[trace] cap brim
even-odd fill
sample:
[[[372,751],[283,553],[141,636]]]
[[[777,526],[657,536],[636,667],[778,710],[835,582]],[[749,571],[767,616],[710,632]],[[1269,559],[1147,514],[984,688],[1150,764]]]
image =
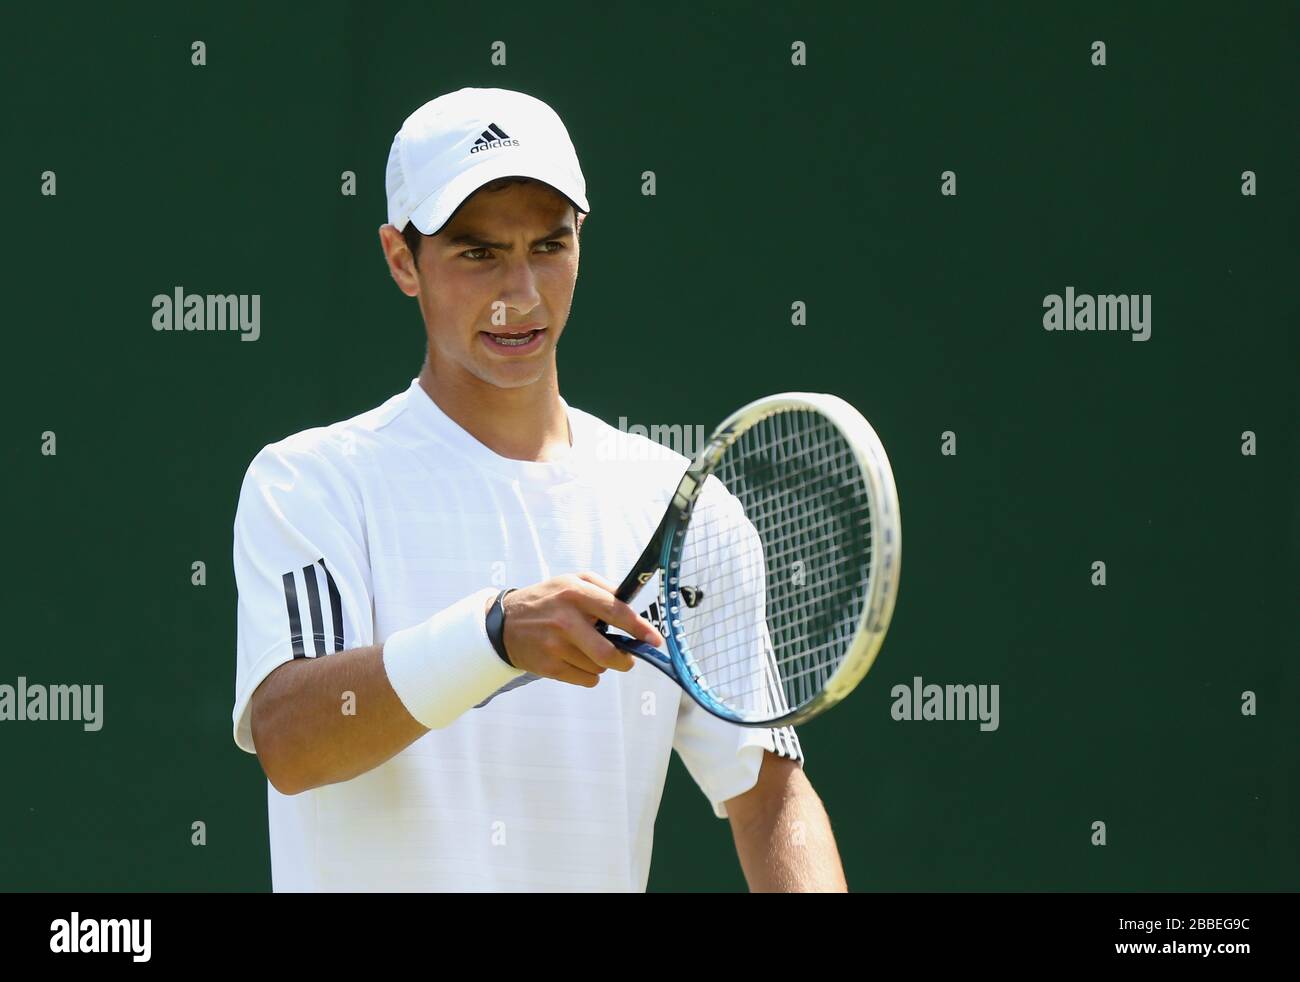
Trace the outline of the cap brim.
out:
[[[437,235],[464,202],[485,185],[502,177],[518,176],[532,178],[546,184],[569,200],[577,210],[585,214],[589,212],[589,205],[584,192],[570,177],[520,154],[511,154],[485,163],[459,175],[438,193],[429,196],[412,209],[408,220],[424,235]]]

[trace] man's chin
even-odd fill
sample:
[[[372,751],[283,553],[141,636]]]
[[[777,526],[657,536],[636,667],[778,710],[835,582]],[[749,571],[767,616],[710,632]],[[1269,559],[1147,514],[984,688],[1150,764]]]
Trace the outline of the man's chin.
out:
[[[480,378],[489,384],[502,389],[523,389],[537,384],[545,379],[550,372],[550,366],[542,363],[537,365],[512,365],[506,366],[496,365],[484,366],[484,370],[480,373]]]

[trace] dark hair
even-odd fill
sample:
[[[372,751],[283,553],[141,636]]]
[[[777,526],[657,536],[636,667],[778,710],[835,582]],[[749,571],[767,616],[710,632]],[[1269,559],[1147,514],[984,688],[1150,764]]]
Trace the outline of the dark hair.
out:
[[[426,237],[409,220],[402,232],[404,240],[413,257],[414,261],[418,268],[418,259],[421,242]],[[515,184],[524,184],[543,183],[531,178],[510,176],[497,179],[488,183],[477,191],[498,191]],[[575,205],[575,235],[580,234],[581,226],[585,218],[585,214],[579,211]]]

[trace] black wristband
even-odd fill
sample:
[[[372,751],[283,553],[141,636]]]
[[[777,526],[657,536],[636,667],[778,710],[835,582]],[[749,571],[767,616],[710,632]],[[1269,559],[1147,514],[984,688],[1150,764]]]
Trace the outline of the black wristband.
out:
[[[497,653],[504,662],[512,667],[516,667],[510,660],[504,643],[505,614],[503,604],[504,597],[515,588],[503,590],[497,595],[486,616],[486,629],[488,637]]]

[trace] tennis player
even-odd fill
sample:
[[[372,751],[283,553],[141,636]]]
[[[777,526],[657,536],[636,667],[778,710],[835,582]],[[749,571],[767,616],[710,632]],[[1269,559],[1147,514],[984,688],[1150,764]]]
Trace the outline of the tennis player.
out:
[[[595,628],[598,620],[662,648],[654,580],[628,605],[613,594],[653,533],[688,460],[568,405],[559,393],[556,352],[571,309],[579,265],[579,229],[589,209],[584,178],[565,126],[550,106],[524,93],[467,87],[428,102],[407,118],[392,143],[386,174],[389,219],[378,233],[393,281],[419,304],[427,338],[426,361],[405,390],[352,419],[296,433],[259,451],[246,472],[235,518],[233,558],[239,597],[234,740],[257,756],[267,777],[273,888],[280,891],[645,891],[655,822],[671,753],[675,749],[718,817],[729,819],[742,871],[753,891],[842,891],[847,888],[826,812],[803,772],[804,756],[793,728],[745,728],[711,717],[661,672],[612,646]],[[596,321],[615,385],[648,384],[613,310]]]

